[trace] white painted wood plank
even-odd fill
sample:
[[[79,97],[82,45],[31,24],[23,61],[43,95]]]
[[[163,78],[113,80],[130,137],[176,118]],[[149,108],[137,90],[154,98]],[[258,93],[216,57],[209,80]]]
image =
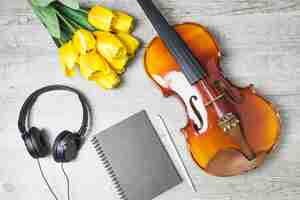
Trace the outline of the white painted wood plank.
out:
[[[298,80],[300,73],[299,68],[300,60],[298,59],[300,43],[300,14],[284,14],[278,15],[274,14],[246,15],[242,17],[236,16],[194,17],[194,21],[198,21],[205,25],[213,32],[220,44],[223,56],[222,61],[222,66],[226,74],[243,85],[253,83],[265,94],[271,95],[294,94],[299,92],[300,84]],[[28,20],[23,24],[19,24],[19,19],[14,19],[14,17],[7,16],[1,20],[0,26],[2,41],[0,48],[1,52],[0,57],[0,63],[2,67],[0,70],[0,76],[5,76],[8,70],[12,71],[15,67],[24,69],[24,65],[37,59],[41,59],[41,56],[57,58],[55,46],[46,32],[38,23],[36,20]],[[142,39],[145,45],[155,34],[149,23],[144,17],[140,19],[135,35]],[[175,20],[179,22],[192,21],[192,17],[186,17],[186,18]],[[140,63],[137,67],[141,67],[142,59],[136,63]],[[16,74],[24,72],[15,70]],[[31,37],[33,33],[36,37]],[[6,25],[9,21],[13,22]],[[30,13],[29,18],[33,16]],[[57,65],[52,66],[57,68]]]
[[[192,0],[188,1],[172,0],[155,0],[155,3],[159,5],[161,9],[165,12],[171,15],[177,16],[178,12],[181,15],[191,15],[189,16],[198,15],[207,16],[218,15],[239,15],[244,14],[267,13],[290,12],[294,11],[298,11],[300,8],[300,2],[297,0],[228,0],[217,0],[213,1],[207,0]],[[85,5],[92,5],[101,3],[108,6],[121,9],[125,9],[130,11],[135,9],[137,6],[136,0],[101,0],[103,1],[95,0],[84,0],[80,2]],[[13,11],[15,9],[19,10],[26,9],[28,6],[26,1],[22,0],[16,0],[12,1],[4,0],[1,2],[1,6],[0,10],[9,10]]]

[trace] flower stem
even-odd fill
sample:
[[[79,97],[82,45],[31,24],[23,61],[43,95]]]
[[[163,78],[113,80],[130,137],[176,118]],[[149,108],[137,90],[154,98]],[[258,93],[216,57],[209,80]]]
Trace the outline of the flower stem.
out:
[[[93,32],[93,31],[97,31],[96,30],[88,21],[88,11],[85,11],[81,8],[77,10],[72,9],[66,6],[65,6],[58,2],[54,2],[54,4],[53,4],[58,12],[60,12],[61,16],[62,14],[66,20],[74,22],[79,25],[83,28]]]
[[[60,39],[58,39],[59,44],[62,46],[64,45],[64,42]]]
[[[80,8],[79,11],[84,12],[82,13],[88,14],[88,11],[84,9]]]
[[[85,28],[80,25],[81,24],[75,23],[77,22],[71,19],[68,20],[70,20],[69,23],[70,23],[75,26],[75,27],[79,29],[80,28]]]
[[[68,20],[65,20],[67,19],[56,10],[56,12],[58,16],[68,27],[71,31],[71,32],[75,33],[73,32],[76,32],[76,28],[73,27],[71,23],[68,22]]]
[[[62,43],[61,43],[60,39],[52,37],[53,40],[56,46],[59,48],[64,44]]]

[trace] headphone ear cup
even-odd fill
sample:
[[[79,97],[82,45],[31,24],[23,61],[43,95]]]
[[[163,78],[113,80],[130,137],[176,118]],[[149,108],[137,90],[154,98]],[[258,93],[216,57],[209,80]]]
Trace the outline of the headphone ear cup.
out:
[[[79,135],[71,133],[70,131],[63,131],[63,132],[59,134],[55,140],[53,147],[53,156],[55,161],[59,163],[62,163],[71,161],[75,159],[78,153],[79,147],[78,141],[80,140]]]
[[[47,144],[45,136],[44,136],[42,131],[35,127],[31,127],[33,128],[30,128],[29,132],[24,135],[23,138],[24,141],[27,149],[31,156],[36,159],[38,158],[42,158],[48,155],[49,151],[48,144]]]

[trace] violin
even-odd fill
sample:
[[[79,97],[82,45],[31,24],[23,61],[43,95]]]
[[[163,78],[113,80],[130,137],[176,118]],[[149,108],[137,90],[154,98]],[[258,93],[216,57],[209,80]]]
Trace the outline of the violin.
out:
[[[193,159],[198,166],[208,173],[217,176],[232,176],[244,173],[260,166],[276,145],[279,139],[281,126],[279,114],[272,104],[257,93],[252,85],[244,88],[236,86],[225,77],[220,66],[220,50],[217,42],[207,29],[197,23],[186,23],[174,26],[170,25],[151,0],[137,0],[160,37],[154,38],[147,47],[144,58],[144,66],[148,75],[161,90],[164,96],[177,96],[185,106],[188,122],[182,130],[187,142],[189,150]]]

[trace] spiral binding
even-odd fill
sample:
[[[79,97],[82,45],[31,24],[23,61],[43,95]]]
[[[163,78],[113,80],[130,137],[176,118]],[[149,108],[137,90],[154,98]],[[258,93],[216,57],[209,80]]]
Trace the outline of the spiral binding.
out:
[[[112,167],[110,162],[102,148],[98,142],[96,137],[94,137],[91,141],[95,148],[98,154],[100,159],[104,166],[104,167],[108,173],[116,189],[117,193],[121,200],[128,200],[127,196],[126,196],[125,192],[121,186],[121,185]]]

